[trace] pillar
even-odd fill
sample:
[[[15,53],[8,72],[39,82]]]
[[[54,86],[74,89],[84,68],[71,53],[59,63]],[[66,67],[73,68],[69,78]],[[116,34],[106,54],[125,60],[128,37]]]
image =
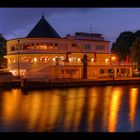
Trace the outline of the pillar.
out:
[[[100,77],[100,68],[97,68],[97,72],[96,75],[97,73],[97,78]]]
[[[114,77],[117,77],[117,68],[114,68]]]
[[[130,70],[130,77],[132,77],[132,68],[128,69]]]

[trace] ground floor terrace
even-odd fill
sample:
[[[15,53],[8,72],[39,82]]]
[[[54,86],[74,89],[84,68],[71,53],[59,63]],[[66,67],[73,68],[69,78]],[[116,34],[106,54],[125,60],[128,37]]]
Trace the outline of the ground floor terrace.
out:
[[[21,78],[36,78],[53,79],[83,79],[83,75],[84,71],[83,65],[70,65],[66,64],[68,65],[45,65],[37,67],[34,67],[33,65],[32,69],[25,69],[27,68],[21,69],[14,68],[10,71],[17,74],[19,72]],[[87,68],[87,78],[85,79],[96,79],[94,80],[101,79],[119,78],[129,78],[133,76],[133,67],[130,65],[112,65],[114,66],[106,65],[88,65]]]

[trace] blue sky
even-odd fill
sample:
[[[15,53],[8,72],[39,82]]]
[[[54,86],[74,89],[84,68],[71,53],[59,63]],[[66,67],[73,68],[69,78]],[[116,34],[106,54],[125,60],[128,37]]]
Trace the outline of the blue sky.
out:
[[[73,34],[76,32],[90,32],[91,30],[90,29],[92,25],[92,32],[95,33],[102,33],[105,37],[107,39],[111,41],[113,41],[116,39],[120,32],[126,31],[130,31],[135,32],[136,30],[140,30],[140,8],[0,8],[0,32],[7,40],[20,37],[25,37],[31,30],[40,19],[42,14],[44,14],[46,19],[48,20],[48,21],[61,37],[63,37],[67,35],[68,34]]]

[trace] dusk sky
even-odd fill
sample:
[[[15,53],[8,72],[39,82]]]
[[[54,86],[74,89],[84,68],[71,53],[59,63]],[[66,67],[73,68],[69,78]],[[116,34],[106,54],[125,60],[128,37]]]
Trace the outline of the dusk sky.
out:
[[[136,30],[140,30],[140,8],[0,8],[0,32],[7,40],[20,37],[25,37],[31,30],[40,19],[42,14],[44,14],[47,20],[62,38],[68,34],[73,34],[76,32],[90,32],[91,30],[91,25],[92,27],[92,32],[95,33],[102,33],[105,37],[107,39],[111,41],[115,40],[119,33],[123,31],[130,31],[135,32]]]

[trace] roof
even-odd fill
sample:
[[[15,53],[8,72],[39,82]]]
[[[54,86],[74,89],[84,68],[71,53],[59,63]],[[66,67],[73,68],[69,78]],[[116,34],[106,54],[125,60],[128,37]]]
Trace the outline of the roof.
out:
[[[31,31],[27,36],[27,38],[43,38],[41,37],[46,38],[61,38],[58,34],[53,28],[47,21],[44,17],[43,15],[42,17],[39,21],[34,27]]]

